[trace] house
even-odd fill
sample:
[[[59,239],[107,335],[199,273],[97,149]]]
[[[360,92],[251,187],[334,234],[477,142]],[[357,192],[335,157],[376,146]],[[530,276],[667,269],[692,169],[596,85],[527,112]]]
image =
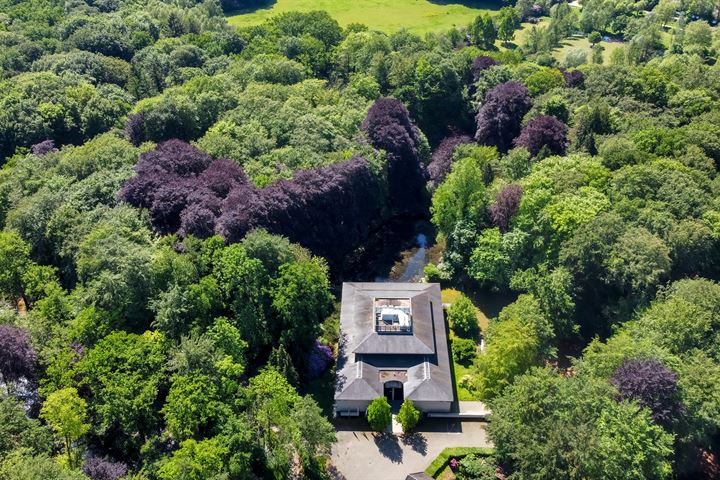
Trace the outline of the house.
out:
[[[335,400],[336,415],[359,415],[364,413],[372,400],[385,395],[391,403],[399,404],[406,398],[411,399],[416,407],[425,412],[449,412],[454,401],[451,366],[439,284],[415,283],[343,283]]]

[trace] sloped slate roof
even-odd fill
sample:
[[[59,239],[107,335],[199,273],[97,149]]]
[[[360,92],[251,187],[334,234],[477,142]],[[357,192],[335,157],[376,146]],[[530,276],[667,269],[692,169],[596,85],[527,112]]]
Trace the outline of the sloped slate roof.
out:
[[[414,400],[437,401],[453,401],[453,393],[446,332],[438,284],[410,283],[344,283],[342,292],[341,335],[335,398],[339,400],[364,400],[383,396],[383,386],[379,379],[379,371],[385,369],[402,369],[406,371],[408,379],[404,384],[405,397]],[[385,334],[375,332],[374,298],[410,298],[412,314],[412,333],[399,333]]]

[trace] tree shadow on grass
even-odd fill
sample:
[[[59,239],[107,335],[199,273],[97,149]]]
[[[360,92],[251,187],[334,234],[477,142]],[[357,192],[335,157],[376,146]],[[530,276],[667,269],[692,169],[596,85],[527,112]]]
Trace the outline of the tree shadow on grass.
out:
[[[402,463],[403,455],[403,451],[398,441],[398,438],[394,435],[386,433],[374,434],[374,441],[380,453],[394,463]]]
[[[235,8],[231,8],[225,12],[227,16],[231,16],[252,13],[258,10],[269,9],[273,7],[277,2],[277,0],[254,0],[250,2],[235,1],[229,0],[226,3],[236,5],[238,6]]]
[[[422,433],[416,432],[408,435],[403,435],[402,440],[403,444],[411,447],[415,452],[419,453],[423,456],[427,456],[427,439]]]
[[[428,0],[429,3],[440,5],[461,5],[470,8],[479,9],[494,10],[498,10],[504,6],[504,3],[500,0]]]

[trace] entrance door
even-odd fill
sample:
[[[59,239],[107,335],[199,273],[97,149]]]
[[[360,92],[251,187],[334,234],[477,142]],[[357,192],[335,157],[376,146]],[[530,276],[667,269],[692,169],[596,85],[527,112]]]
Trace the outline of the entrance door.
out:
[[[388,401],[392,402],[399,401],[403,401],[404,397],[403,384],[397,381],[389,381],[384,384],[384,393]]]

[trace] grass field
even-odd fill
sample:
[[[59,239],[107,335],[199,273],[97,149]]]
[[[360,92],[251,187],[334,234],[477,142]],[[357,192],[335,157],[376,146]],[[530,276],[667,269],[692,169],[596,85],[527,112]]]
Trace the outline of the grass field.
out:
[[[403,28],[418,34],[448,30],[455,26],[459,27],[469,24],[473,18],[483,11],[498,10],[501,6],[501,1],[484,0],[352,0],[278,0],[269,2],[267,7],[237,11],[228,18],[230,24],[238,26],[249,26],[258,24],[277,14],[290,11],[300,11],[325,10],[343,26],[353,23],[362,23],[373,29],[390,33]]]

